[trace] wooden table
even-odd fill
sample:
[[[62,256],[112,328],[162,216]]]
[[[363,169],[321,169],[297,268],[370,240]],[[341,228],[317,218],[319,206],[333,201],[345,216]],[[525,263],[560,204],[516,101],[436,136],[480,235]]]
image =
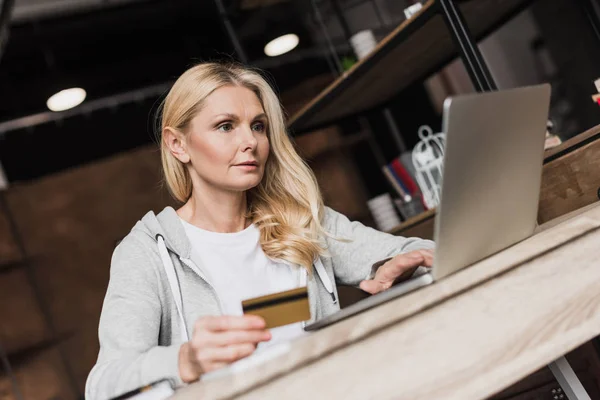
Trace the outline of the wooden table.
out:
[[[173,398],[178,400],[203,398],[284,399],[339,399],[471,399],[486,398],[500,391],[600,334],[600,206],[595,205],[557,223],[551,223],[530,238],[445,279],[318,332],[294,341],[289,351],[243,372],[191,385],[178,391]]]

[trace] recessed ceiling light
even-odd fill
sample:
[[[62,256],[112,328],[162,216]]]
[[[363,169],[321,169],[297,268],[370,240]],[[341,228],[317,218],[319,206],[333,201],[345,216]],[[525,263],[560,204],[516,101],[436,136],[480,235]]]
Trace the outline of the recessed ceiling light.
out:
[[[272,40],[265,46],[264,51],[267,56],[274,57],[288,52],[295,48],[299,42],[299,37],[295,34],[287,34]]]
[[[81,88],[69,88],[71,89],[66,89],[59,92],[50,97],[47,101],[47,106],[50,110],[55,112],[67,110],[75,107],[80,104],[85,100],[86,96],[86,91]]]

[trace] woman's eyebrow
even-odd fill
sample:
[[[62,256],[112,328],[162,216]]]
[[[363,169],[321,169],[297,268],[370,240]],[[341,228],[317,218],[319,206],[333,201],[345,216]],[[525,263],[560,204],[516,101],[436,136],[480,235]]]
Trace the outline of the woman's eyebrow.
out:
[[[265,113],[263,113],[256,115],[254,118],[254,120],[263,119],[267,120],[267,117]]]
[[[214,119],[226,119],[233,120],[237,121],[239,119],[237,115],[230,113],[222,113],[215,116]]]

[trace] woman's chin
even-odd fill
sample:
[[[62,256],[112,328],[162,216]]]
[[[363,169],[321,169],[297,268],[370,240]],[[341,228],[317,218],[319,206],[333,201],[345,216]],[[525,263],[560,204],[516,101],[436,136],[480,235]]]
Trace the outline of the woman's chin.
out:
[[[261,180],[257,178],[253,178],[255,179],[247,179],[241,180],[231,184],[230,187],[231,190],[240,191],[246,191],[254,188],[259,185]]]

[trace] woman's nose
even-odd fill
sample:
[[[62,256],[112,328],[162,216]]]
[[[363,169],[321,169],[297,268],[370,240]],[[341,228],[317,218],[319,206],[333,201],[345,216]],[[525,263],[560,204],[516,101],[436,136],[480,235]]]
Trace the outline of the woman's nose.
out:
[[[241,137],[241,144],[247,148],[249,147],[253,149],[256,147],[257,143],[257,139],[255,133],[250,126],[245,126],[242,130]]]

